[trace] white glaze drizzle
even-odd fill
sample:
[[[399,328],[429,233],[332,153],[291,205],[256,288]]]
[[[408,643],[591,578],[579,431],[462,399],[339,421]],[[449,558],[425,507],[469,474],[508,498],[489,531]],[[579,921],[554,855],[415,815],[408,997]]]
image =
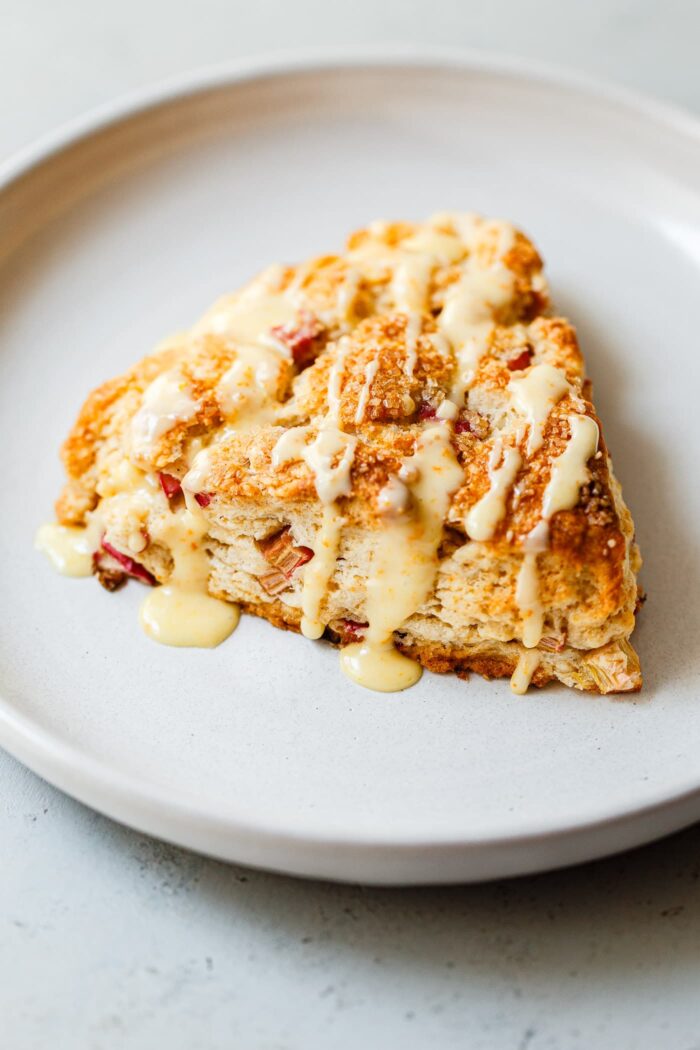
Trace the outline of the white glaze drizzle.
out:
[[[463,404],[465,395],[472,383],[479,363],[487,350],[494,325],[494,312],[508,303],[513,296],[514,274],[501,260],[515,242],[515,230],[510,224],[485,221],[469,212],[434,216],[434,221],[451,223],[458,231],[462,239],[472,252],[465,265],[462,277],[449,288],[438,322],[439,329],[449,340],[456,358],[456,367],[450,397],[459,407]],[[495,261],[488,265],[484,264],[477,250],[478,243],[490,229],[498,232],[498,244]]]
[[[152,539],[167,544],[173,559],[173,568],[167,583],[150,591],[141,605],[140,622],[145,632],[154,640],[170,646],[214,647],[230,635],[238,623],[239,611],[237,606],[210,596],[208,592],[209,560],[202,541],[209,527],[206,519],[184,507],[160,517],[150,524]]]
[[[397,515],[403,513],[408,507],[410,500],[410,492],[405,482],[395,475],[391,475],[377,496],[377,506],[380,513],[387,515]]]
[[[376,645],[363,641],[344,646],[340,651],[339,660],[341,669],[345,675],[360,686],[380,692],[396,692],[410,687],[418,681],[422,674],[421,665],[398,651],[393,644]]]
[[[321,501],[326,504],[333,502],[342,496],[349,496],[351,485],[350,477],[357,441],[355,437],[342,431],[333,423],[327,422],[321,425],[315,440],[303,448],[303,458],[313,473],[317,492]]]
[[[238,344],[236,348],[236,359],[219,381],[217,388],[217,398],[224,417],[234,421],[238,430],[267,422],[274,418],[277,405],[276,396],[283,359],[280,352],[260,344],[256,345]]]
[[[412,254],[404,251],[400,254],[400,258],[394,268],[391,284],[391,293],[395,308],[399,311],[408,313],[413,312],[421,312],[426,309],[431,276],[436,264],[435,256],[425,254]]]
[[[389,517],[377,535],[367,587],[366,616],[369,625],[361,642],[344,647],[341,653],[341,668],[358,684],[383,691],[405,688],[415,682],[421,674],[419,665],[398,654],[393,644],[393,634],[424,602],[433,588],[438,564],[437,555],[451,496],[463,480],[463,472],[456,459],[450,443],[450,429],[443,425],[429,426],[419,437],[414,454],[408,462],[413,469],[405,473],[415,479],[409,484],[413,513]]]
[[[271,461],[274,468],[290,462],[303,460],[305,450],[311,430],[309,426],[304,425],[291,428],[283,432],[273,447],[271,455]]]
[[[494,325],[493,318],[494,310],[506,304],[512,296],[514,278],[512,272],[500,262],[486,270],[469,267],[448,292],[443,309],[438,320],[439,329],[449,341],[455,354],[456,366],[450,397],[458,406],[462,405],[467,391],[471,385],[478,365],[487,350]]]
[[[271,330],[278,326],[292,324],[297,318],[302,301],[299,296],[298,277],[283,289],[284,267],[274,266],[267,269],[239,293],[223,298],[207,313],[193,330],[194,335],[214,333],[232,344],[236,354],[235,360],[219,381],[216,393],[222,413],[240,431],[273,420],[277,406],[276,395],[283,361],[291,355],[288,348]]]
[[[538,555],[536,551],[526,551],[517,578],[515,595],[517,605],[522,618],[522,638],[525,648],[535,648],[539,643],[542,636],[544,617],[544,611],[540,600],[537,561]]]
[[[171,508],[156,476],[140,471],[126,460],[112,471],[109,485],[102,485],[102,497],[96,510],[88,514],[87,527],[76,528],[54,525],[42,527],[37,535],[37,546],[45,552],[59,571],[69,575],[90,575],[93,570],[93,554],[99,551],[103,540],[125,554],[139,556],[152,542],[170,549],[174,566],[167,583],[150,590],[141,607],[140,622],[148,635],[163,644],[182,646],[215,646],[231,633],[238,621],[239,611],[236,605],[213,598],[207,593],[209,569],[207,554],[202,542],[208,527],[200,508],[195,503],[196,513],[181,505],[176,509]],[[118,535],[113,535],[112,522],[118,522]]]
[[[530,368],[524,377],[511,379],[508,387],[512,405],[516,411],[524,416],[529,426],[529,430],[526,448],[528,456],[532,455],[542,446],[544,425],[552,409],[563,396],[570,391],[570,385],[563,371],[546,364],[539,364]]]
[[[212,333],[241,344],[252,345],[270,345],[269,332],[272,327],[293,322],[296,318],[299,305],[295,287],[291,285],[283,291],[280,289],[285,268],[272,265],[241,291],[233,295],[222,298],[210,309],[193,329],[193,334]]]
[[[339,415],[340,381],[343,359],[336,363],[336,372],[329,382],[329,411],[314,440],[308,443],[311,428],[307,426],[292,428],[281,435],[272,450],[272,463],[276,466],[302,459],[312,471],[318,496],[324,505],[321,523],[313,545],[314,557],[303,569],[302,586],[302,611],[301,630],[305,637],[315,639],[320,638],[326,628],[320,612],[330,582],[334,573],[344,520],[336,503],[337,499],[350,494],[351,484],[351,471],[357,439],[339,429],[333,417]]]
[[[208,530],[208,520],[191,495],[204,489],[211,449],[203,449],[195,457],[191,468],[182,483],[187,505],[171,506],[156,476],[132,469],[114,474],[121,479],[113,494],[103,499],[88,521],[97,548],[102,534],[119,550],[132,551],[131,538],[147,532],[148,540],[169,550],[173,560],[173,567],[166,583],[149,591],[141,606],[139,623],[153,640],[172,646],[212,647],[218,644],[233,631],[238,622],[239,611],[236,605],[208,595],[209,563],[203,540]],[[109,526],[111,520],[119,523],[120,537],[112,536]],[[126,541],[120,539],[126,532]]]
[[[400,252],[416,253],[420,257],[430,257],[433,266],[445,266],[456,262],[465,255],[465,246],[459,238],[453,234],[437,229],[433,218],[416,232],[403,240],[400,248]]]
[[[301,632],[307,638],[314,640],[321,637],[325,629],[325,624],[321,618],[320,611],[335,569],[344,521],[335,502],[326,502],[323,509],[321,524],[314,542],[314,557],[303,569],[302,609]]]
[[[539,665],[541,658],[540,653],[535,649],[524,649],[520,652],[517,664],[510,681],[511,691],[517,695],[524,695],[527,691],[533,676]]]
[[[542,517],[548,521],[559,511],[572,508],[578,501],[580,489],[588,479],[588,460],[596,454],[599,438],[598,424],[588,415],[571,414],[568,418],[570,429],[570,437],[564,450],[554,462],[549,482],[545,490],[542,508]]]
[[[189,506],[189,499],[196,494],[206,491],[206,481],[212,464],[213,446],[209,446],[199,450],[193,458],[188,471],[180,482]],[[190,505],[190,509],[195,513],[194,508]],[[194,507],[199,507],[194,500]]]
[[[335,569],[344,520],[341,515],[336,502],[340,497],[349,495],[351,490],[351,470],[358,439],[341,430],[339,424],[343,373],[350,343],[342,338],[337,347],[335,360],[329,374],[327,396],[327,414],[313,442],[307,444],[303,434],[280,445],[285,435],[277,442],[273,452],[281,462],[300,456],[312,471],[318,496],[324,506],[322,520],[313,546],[314,558],[303,568],[301,630],[305,637],[315,639],[321,636],[325,628],[321,615],[321,608]]]
[[[292,428],[281,435],[272,450],[271,459],[273,466],[280,466],[292,461],[304,461],[312,472],[318,496],[323,503],[330,503],[342,496],[349,496],[351,484],[351,471],[357,440],[354,436],[342,431],[327,419],[321,425],[313,441],[308,442],[313,429],[306,425]]]
[[[67,526],[56,523],[46,523],[39,528],[35,537],[35,548],[45,554],[55,569],[64,576],[73,577],[87,577],[93,573],[93,554],[94,546],[90,543],[87,530],[81,527]]]
[[[436,418],[445,421],[452,421],[456,419],[459,411],[457,406],[449,399],[445,398],[438,407],[436,411]]]
[[[537,555],[548,547],[550,518],[559,511],[572,508],[578,501],[581,486],[588,480],[588,461],[596,454],[599,437],[598,427],[595,421],[586,415],[570,414],[568,418],[570,430],[570,437],[564,450],[553,462],[551,477],[544,494],[541,519],[525,538],[523,559],[516,582],[515,599],[522,618],[522,641],[527,649],[535,648],[541,640],[544,623],[544,614],[540,598],[537,570]]]
[[[539,553],[547,549],[549,544],[549,525],[547,521],[542,519],[527,535],[523,544],[524,550]]]
[[[497,436],[491,451],[488,464],[489,482],[489,489],[468,512],[465,524],[467,534],[474,540],[487,541],[492,538],[497,526],[505,514],[507,495],[522,464],[522,458],[517,448],[508,447],[504,450],[500,436]]]
[[[162,436],[179,423],[189,421],[198,411],[198,402],[194,400],[184,378],[178,369],[172,369],[159,375],[144,391],[140,407],[131,420],[130,432],[132,453],[136,456],[147,458],[152,453],[157,442]]]
[[[145,633],[153,640],[166,645],[177,647],[213,648],[229,637],[238,624],[240,613],[237,605],[214,598],[202,589],[188,589],[177,583],[167,583],[151,590],[142,603],[139,616],[141,625]]]
[[[372,223],[369,228],[371,236],[349,253],[350,260],[359,265],[374,261],[388,268],[391,274],[390,295],[395,309],[408,313],[424,311],[428,306],[428,295],[432,274],[436,267],[455,264],[467,257],[462,264],[462,275],[448,290],[438,322],[439,331],[446,337],[456,358],[455,376],[449,398],[461,407],[477,366],[487,349],[494,323],[494,311],[507,304],[513,294],[514,274],[501,260],[515,242],[515,230],[509,223],[486,221],[470,213],[439,213],[419,230],[393,247],[385,242],[388,225],[383,222]],[[479,246],[496,232],[495,260],[485,263]],[[406,376],[412,377],[416,357],[409,348],[411,340],[407,331]]]

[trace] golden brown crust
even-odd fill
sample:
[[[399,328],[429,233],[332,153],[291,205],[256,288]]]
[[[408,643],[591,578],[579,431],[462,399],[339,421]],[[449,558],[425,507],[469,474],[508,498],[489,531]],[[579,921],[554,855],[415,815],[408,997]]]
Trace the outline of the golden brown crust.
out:
[[[440,674],[455,673],[459,678],[468,679],[471,673],[477,674],[488,680],[511,677],[517,665],[520,649],[512,642],[510,650],[494,646],[489,652],[482,643],[458,650],[436,643],[419,645],[405,641],[399,636],[396,640],[396,646],[404,654],[418,661],[426,670]],[[264,619],[277,628],[300,633],[300,612],[278,600],[266,601],[248,601],[238,602],[243,612]],[[577,686],[583,692],[612,694],[617,693],[636,693],[642,688],[641,675],[636,675],[621,687],[601,688],[601,683],[591,676],[584,676]],[[357,640],[356,632],[336,624],[327,628],[324,636],[325,640],[338,647]],[[540,688],[560,679],[553,665],[545,660],[535,670],[530,684]],[[226,598],[225,593],[220,592],[218,596]]]

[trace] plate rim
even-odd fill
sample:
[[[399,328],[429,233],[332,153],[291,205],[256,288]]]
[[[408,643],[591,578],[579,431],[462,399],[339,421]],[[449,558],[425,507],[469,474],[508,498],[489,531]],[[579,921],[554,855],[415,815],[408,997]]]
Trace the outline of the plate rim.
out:
[[[469,881],[468,857],[511,850],[518,859],[506,864],[503,857],[478,879],[543,870],[629,848],[686,826],[700,817],[700,774],[687,786],[667,789],[652,801],[613,808],[572,823],[571,817],[540,821],[496,834],[463,834],[390,838],[375,832],[342,837],[312,828],[292,831],[268,821],[249,821],[225,809],[174,800],[144,777],[127,776],[117,768],[104,766],[56,733],[45,730],[0,693],[0,746],[53,785],[94,809],[138,829],[198,851],[279,871],[344,880],[349,853],[364,855],[359,865],[364,881],[412,883]],[[211,91],[298,74],[406,68],[496,74],[570,89],[586,99],[626,109],[700,146],[700,118],[682,108],[585,74],[563,70],[549,64],[488,52],[449,47],[412,45],[313,48],[255,56],[188,71],[122,95],[64,123],[0,163],[0,198],[33,171],[53,162],[64,151],[136,116]],[[419,853],[451,855],[462,874],[388,878],[368,876],[367,857],[388,852],[400,859]],[[600,833],[608,844],[570,851],[566,859],[549,863],[526,861],[531,851],[563,839],[588,840]],[[283,862],[274,858],[306,848],[325,854],[327,863]],[[614,846],[615,833],[634,823],[638,827],[633,839]],[[203,838],[227,835],[227,849],[202,845]],[[169,831],[157,830],[164,820]]]
[[[315,47],[270,52],[194,68],[117,95],[67,120],[0,160],[0,193],[6,192],[10,185],[65,149],[111,126],[170,102],[187,99],[208,90],[297,73],[388,67],[397,69],[404,65],[417,69],[441,68],[519,76],[525,79],[566,87],[604,102],[626,107],[693,139],[700,140],[700,117],[678,104],[659,100],[652,95],[581,71],[572,71],[554,64],[493,51],[436,45],[399,44]]]

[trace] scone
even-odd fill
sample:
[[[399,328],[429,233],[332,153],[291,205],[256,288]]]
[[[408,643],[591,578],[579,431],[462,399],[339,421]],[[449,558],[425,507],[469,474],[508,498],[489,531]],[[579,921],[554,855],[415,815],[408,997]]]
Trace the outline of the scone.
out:
[[[57,503],[58,525],[43,529],[40,542],[66,571],[93,573],[110,590],[130,576],[154,587],[142,607],[141,622],[151,636],[172,644],[217,644],[235,627],[237,607],[314,639],[323,637],[341,646],[341,668],[358,683],[379,689],[404,688],[418,678],[421,670],[511,678],[515,692],[553,680],[598,693],[635,691],[641,687],[640,663],[629,641],[640,599],[636,579],[640,561],[631,518],[615,479],[572,324],[552,314],[540,257],[529,239],[507,223],[451,212],[418,224],[377,222],[350,237],[345,254],[323,256],[298,266],[273,266],[240,291],[219,301],[191,331],[171,339],[122,376],[92,392],[62,450],[68,481]]]

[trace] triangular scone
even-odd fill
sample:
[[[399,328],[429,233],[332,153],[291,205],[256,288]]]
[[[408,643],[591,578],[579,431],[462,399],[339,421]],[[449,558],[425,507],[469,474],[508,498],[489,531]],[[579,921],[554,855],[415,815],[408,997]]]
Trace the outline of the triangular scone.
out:
[[[343,668],[357,681],[378,688],[403,687],[417,678],[416,665],[397,656],[396,649],[433,671],[512,677],[515,691],[555,679],[579,689],[608,693],[640,689],[639,661],[629,642],[638,603],[636,576],[640,563],[631,517],[622,500],[593,405],[574,328],[551,312],[539,256],[529,239],[509,225],[466,214],[439,214],[422,224],[378,222],[350,237],[346,253],[269,269],[241,291],[218,302],[191,331],[170,340],[124,375],[90,395],[62,452],[69,479],[56,507],[62,525],[88,526],[81,542],[94,552],[94,571],[110,587],[128,575],[173,585],[142,619],[152,635],[184,645],[195,619],[206,645],[206,610],[187,606],[187,597],[206,591],[276,624],[341,644]]]

